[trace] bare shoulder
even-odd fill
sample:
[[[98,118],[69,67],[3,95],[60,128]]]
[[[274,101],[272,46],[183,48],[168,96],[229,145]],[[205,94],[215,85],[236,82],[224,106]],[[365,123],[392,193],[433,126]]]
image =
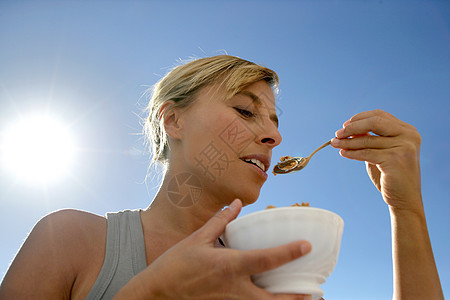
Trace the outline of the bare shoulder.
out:
[[[66,260],[77,263],[78,258],[85,259],[79,254],[82,254],[91,248],[93,242],[95,246],[97,240],[103,241],[101,237],[106,238],[106,218],[84,211],[72,209],[64,209],[52,213],[44,217],[37,223],[29,237],[30,238],[39,238],[45,240],[56,250],[62,251],[57,254],[62,256]]]
[[[98,233],[104,233],[106,228],[106,218],[89,212],[72,209],[64,209],[52,213],[44,217],[38,222],[33,230],[40,230],[49,234],[66,242],[73,243],[75,239],[77,241],[85,239],[95,238]],[[58,239],[54,241],[58,244]]]
[[[87,225],[105,221],[105,218],[101,216],[85,211],[73,209],[64,209],[55,211],[45,216],[36,224],[35,229],[39,226],[45,225],[56,224],[63,225],[63,229],[70,229],[70,225],[81,225],[85,224]],[[64,225],[69,225],[69,228],[64,228]]]
[[[36,224],[13,261],[0,287],[0,298],[27,298],[31,296],[36,299],[53,299],[70,298],[76,281],[81,274],[87,274],[101,268],[106,240],[106,218],[80,210],[66,209],[54,212],[44,217]],[[100,261],[99,266],[91,266],[86,271],[86,266],[94,261]]]

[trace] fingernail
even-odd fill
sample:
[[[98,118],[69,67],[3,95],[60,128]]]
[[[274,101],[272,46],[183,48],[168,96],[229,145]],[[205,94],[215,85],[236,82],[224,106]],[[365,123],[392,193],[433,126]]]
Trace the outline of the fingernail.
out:
[[[335,136],[339,138],[339,137],[343,135],[344,131],[344,129],[341,129],[335,132]]]
[[[338,140],[340,139],[334,138],[331,139],[331,144],[334,146],[338,146],[340,141]]]
[[[306,254],[307,253],[311,250],[311,245],[309,243],[305,242],[300,246],[302,253],[302,254]]]
[[[228,208],[232,210],[235,210],[238,206],[238,202],[237,200],[239,199],[235,199],[229,206]]]

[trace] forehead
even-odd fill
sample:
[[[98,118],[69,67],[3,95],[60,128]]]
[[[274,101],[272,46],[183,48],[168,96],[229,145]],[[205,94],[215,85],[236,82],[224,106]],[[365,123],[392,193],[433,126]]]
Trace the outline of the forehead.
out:
[[[279,122],[276,110],[275,99],[275,95],[270,85],[266,81],[262,80],[249,85],[233,96],[227,98],[227,93],[224,84],[215,84],[201,88],[196,94],[195,99],[187,108],[188,111],[194,107],[202,107],[210,109],[215,106],[218,102],[243,105],[245,107],[255,107],[258,111],[258,115],[268,115],[269,117],[275,124],[278,127]]]
[[[266,81],[262,80],[249,85],[240,92],[240,93],[249,94],[249,92],[253,94],[259,98],[254,100],[257,100],[255,101],[266,102],[275,105],[275,96],[273,91],[269,84]]]
[[[242,97],[246,97],[251,99],[254,105],[271,111],[275,111],[275,96],[273,91],[269,84],[263,80],[262,80],[248,86],[239,92],[231,98]]]
[[[201,88],[196,94],[196,98],[207,101],[209,100],[218,101],[225,101],[225,102],[242,99],[249,100],[256,106],[261,108],[265,108],[266,110],[275,111],[275,95],[270,85],[266,81],[262,80],[251,84],[244,88],[240,91],[233,95],[229,95],[227,92],[225,83],[218,83],[208,86]]]

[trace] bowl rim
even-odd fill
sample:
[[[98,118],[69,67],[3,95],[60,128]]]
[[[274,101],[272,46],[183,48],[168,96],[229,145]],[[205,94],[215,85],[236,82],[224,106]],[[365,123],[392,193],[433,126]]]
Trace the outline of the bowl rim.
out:
[[[320,212],[324,212],[328,214],[332,215],[336,217],[343,223],[343,218],[336,213],[326,209],[314,207],[304,206],[290,206],[286,207],[280,207],[270,208],[253,212],[252,212],[241,217],[238,217],[227,224],[227,227],[232,224],[237,224],[238,222],[242,222],[246,220],[255,216],[268,214],[273,212],[274,211],[285,211],[306,210],[311,210]]]

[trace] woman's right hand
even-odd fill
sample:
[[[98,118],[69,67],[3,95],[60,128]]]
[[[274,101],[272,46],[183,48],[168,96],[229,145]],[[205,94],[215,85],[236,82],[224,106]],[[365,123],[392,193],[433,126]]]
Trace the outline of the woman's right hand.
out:
[[[251,280],[250,275],[270,270],[296,259],[308,253],[312,247],[305,241],[298,241],[272,248],[257,250],[242,251],[225,248],[215,248],[214,245],[219,236],[223,233],[227,224],[237,217],[242,207],[241,200],[234,200],[229,207],[217,213],[202,227],[187,238],[183,240],[167,251],[143,271],[130,280],[118,293],[114,299],[264,299],[312,299],[307,295],[275,295],[255,285]]]

